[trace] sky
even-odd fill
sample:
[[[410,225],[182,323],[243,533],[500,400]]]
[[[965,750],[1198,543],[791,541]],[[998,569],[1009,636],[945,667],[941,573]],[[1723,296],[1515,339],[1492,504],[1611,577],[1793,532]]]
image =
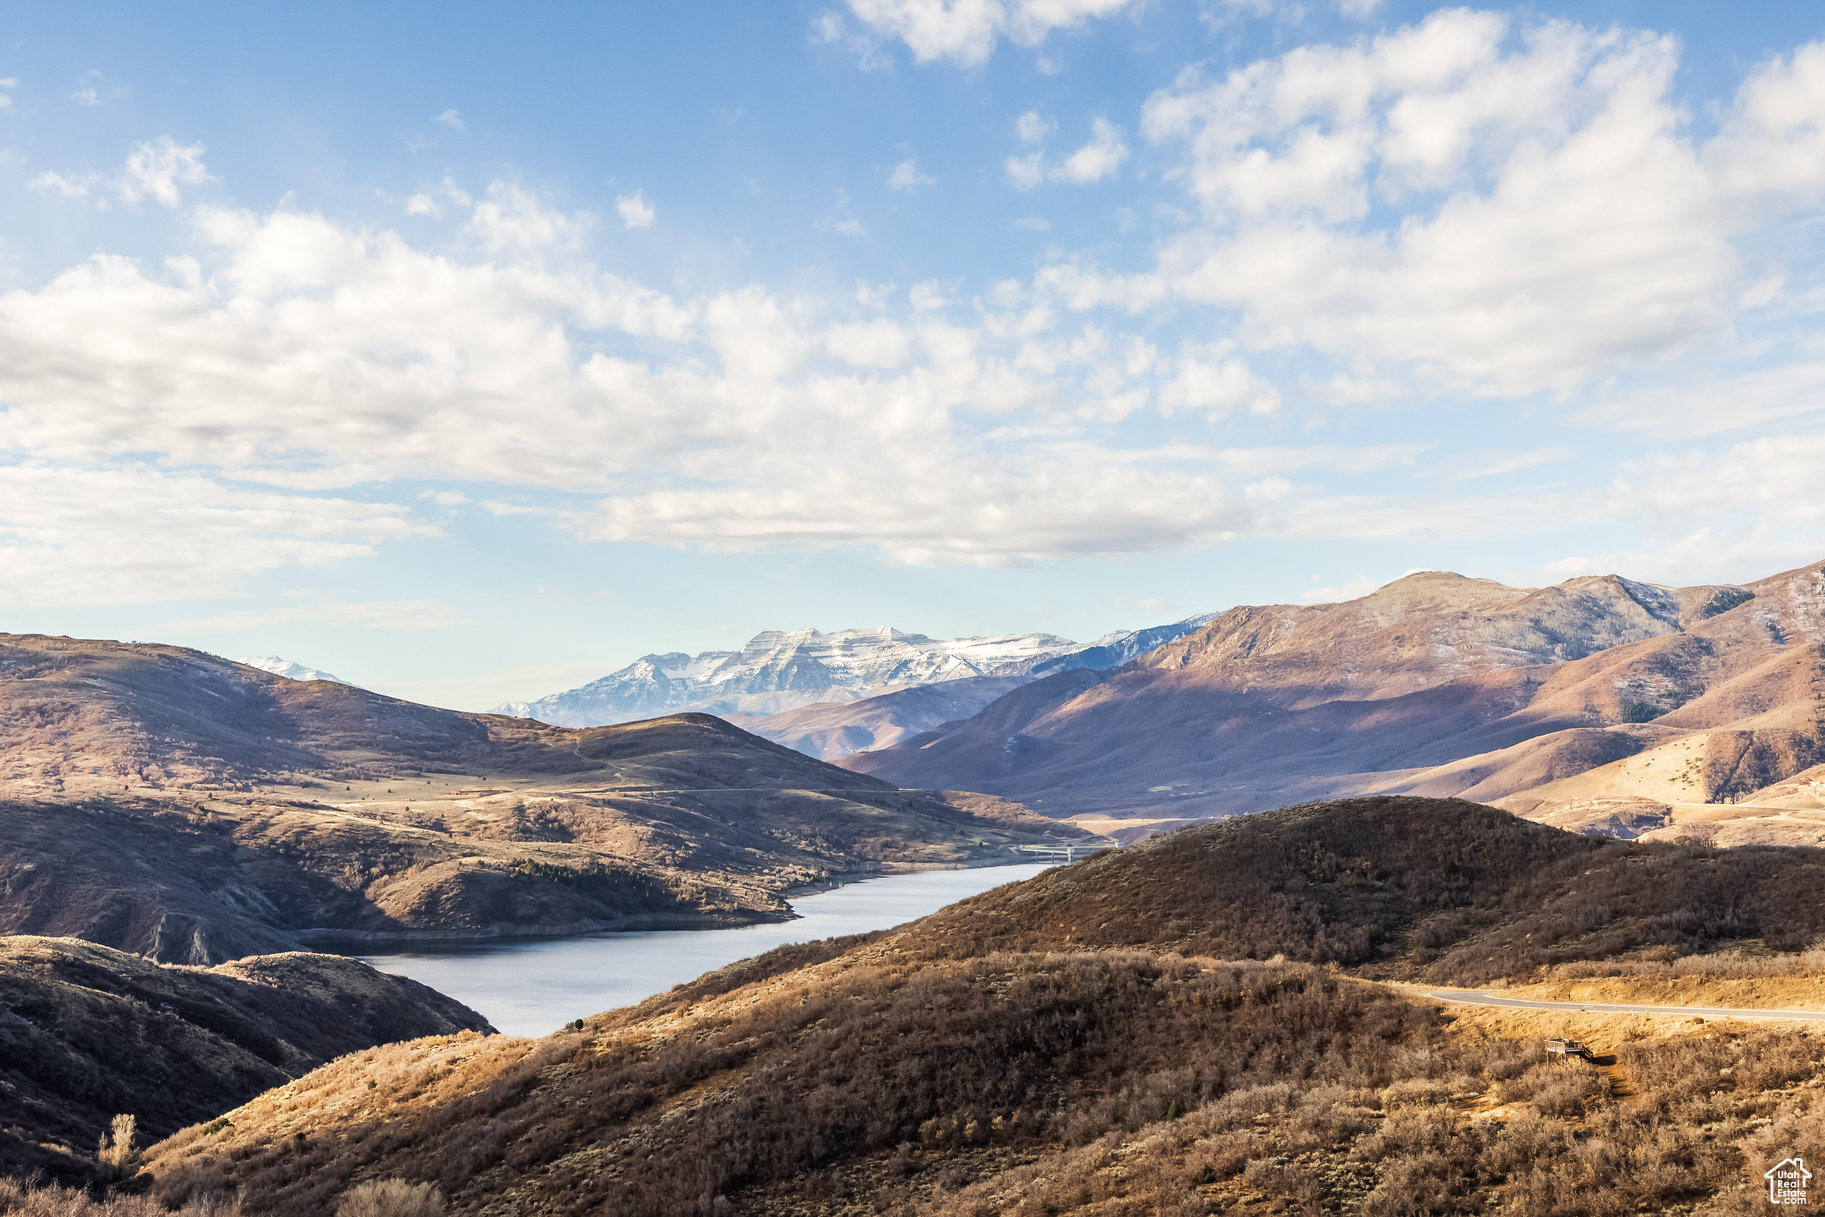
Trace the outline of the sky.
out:
[[[1825,555],[1825,8],[1811,1],[1731,6],[1693,0],[1444,8],[1386,0],[943,0],[372,5],[10,3],[0,18],[0,630],[178,643],[229,656],[281,654],[395,695],[471,710],[576,686],[648,652],[730,648],[763,628],[893,626],[938,637],[1043,631],[1081,640],[1240,604],[1349,599],[1414,569],[1449,569],[1529,587],[1598,572],[1683,584],[1753,580]]]

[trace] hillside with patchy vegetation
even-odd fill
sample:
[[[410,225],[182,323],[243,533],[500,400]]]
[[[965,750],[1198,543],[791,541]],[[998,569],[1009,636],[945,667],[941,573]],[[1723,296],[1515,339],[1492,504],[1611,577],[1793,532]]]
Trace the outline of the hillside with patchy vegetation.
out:
[[[401,977],[384,975],[352,959],[306,953],[253,957],[207,970],[166,966],[93,944],[66,939],[0,936],[0,1173],[85,1179],[95,1175],[94,1149],[116,1114],[136,1116],[139,1136],[149,1141],[209,1118],[346,1053],[376,1045],[432,1035],[491,1030],[479,1014],[423,985]]]
[[[787,918],[786,893],[797,887],[902,865],[978,865],[1010,860],[1015,845],[1087,837],[999,798],[906,790],[816,761],[701,714],[582,731],[419,706],[330,681],[299,682],[181,648],[8,635],[0,646],[0,932],[80,937],[169,961],[201,964],[313,943],[468,939],[670,925],[718,925]]]
[[[232,1125],[191,1127],[153,1149],[146,1172],[156,1196],[175,1204],[240,1190],[251,1210],[278,1215],[322,1213],[362,1180],[399,1178],[440,1187],[455,1213],[710,1215],[1198,1214],[1237,1211],[1373,1214],[1580,1214],[1757,1212],[1761,1170],[1789,1153],[1825,1154],[1825,1041],[1801,1031],[1644,1020],[1573,1027],[1598,1045],[1597,1063],[1549,1064],[1538,1033],[1449,1013],[1370,976],[1402,975],[1462,983],[1563,977],[1568,960],[1598,959],[1615,984],[1692,950],[1753,952],[1774,972],[1796,959],[1784,946],[1819,932],[1820,851],[1633,844],[1579,837],[1460,803],[1403,798],[1297,808],[1179,833],[1005,887],[889,933],[783,949],[539,1040],[454,1035],[354,1054],[233,1111]],[[1751,880],[1804,897],[1790,919],[1776,899],[1717,907],[1718,886]],[[1754,868],[1669,886],[1668,875],[1713,863]]]

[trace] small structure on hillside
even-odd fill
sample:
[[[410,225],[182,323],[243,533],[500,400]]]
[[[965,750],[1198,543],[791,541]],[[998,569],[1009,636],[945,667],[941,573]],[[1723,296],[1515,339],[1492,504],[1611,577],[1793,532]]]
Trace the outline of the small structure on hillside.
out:
[[[1577,1058],[1587,1060],[1591,1058],[1590,1049],[1581,1041],[1562,1038],[1549,1038],[1544,1042],[1547,1054],[1561,1062],[1569,1058]]]

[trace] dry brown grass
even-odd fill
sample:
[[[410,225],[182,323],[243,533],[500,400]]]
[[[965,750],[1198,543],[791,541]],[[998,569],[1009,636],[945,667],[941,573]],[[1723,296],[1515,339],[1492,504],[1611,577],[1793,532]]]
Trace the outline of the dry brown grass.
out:
[[[0,1177],[0,1217],[244,1217],[238,1199],[220,1196],[198,1197],[173,1210],[148,1195],[134,1194],[109,1194],[98,1198],[83,1190],[52,1185],[41,1185]]]

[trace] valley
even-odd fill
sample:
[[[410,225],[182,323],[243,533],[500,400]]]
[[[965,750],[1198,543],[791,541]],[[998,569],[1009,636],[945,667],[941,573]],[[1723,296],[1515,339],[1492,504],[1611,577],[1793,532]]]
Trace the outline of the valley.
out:
[[[317,1213],[360,1179],[397,1177],[439,1186],[453,1211],[648,1214],[1196,1214],[1239,1210],[1432,1214],[1752,1211],[1764,1168],[1789,1153],[1818,1153],[1825,1040],[1803,1028],[1655,1015],[1444,1007],[1423,990],[1541,983],[1541,977],[1608,974],[1612,989],[1662,973],[1721,982],[1746,969],[1767,977],[1817,974],[1799,945],[1825,930],[1825,852],[1813,849],[1724,850],[1579,837],[1464,802],[1381,797],[1288,809],[1179,832],[988,892],[889,933],[783,948],[545,1038],[446,1036],[357,1053],[234,1111],[231,1127],[189,1129],[150,1149],[146,1171],[157,1197],[176,1205],[234,1188],[263,1213]],[[1596,1064],[1549,1063],[1540,1036],[1571,1033],[1595,1045]]]
[[[205,964],[314,944],[465,940],[639,927],[728,925],[787,918],[785,894],[850,876],[908,867],[1016,862],[1020,845],[1089,837],[992,796],[905,790],[813,760],[701,714],[582,731],[414,705],[334,682],[298,682],[178,648],[8,635],[0,642],[0,930],[82,938],[172,962]]]

